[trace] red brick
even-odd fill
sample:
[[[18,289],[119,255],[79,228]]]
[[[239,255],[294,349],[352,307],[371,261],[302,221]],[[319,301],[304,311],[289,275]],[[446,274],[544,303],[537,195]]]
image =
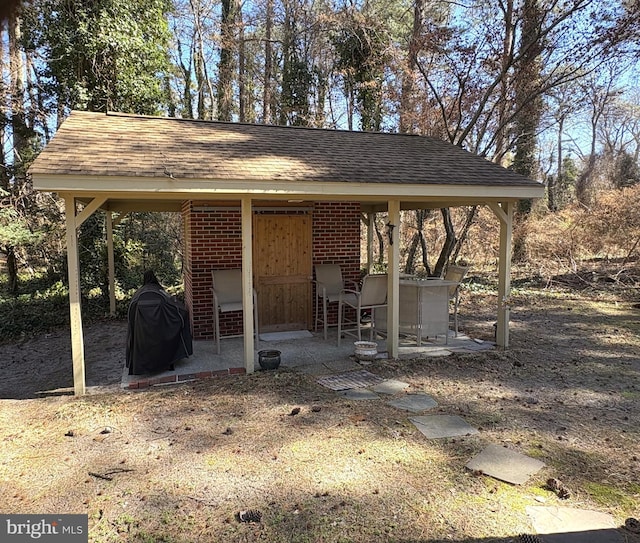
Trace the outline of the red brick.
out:
[[[160,384],[167,383],[176,382],[176,377],[175,375],[171,375],[169,376],[165,376],[151,379],[151,384]]]
[[[182,207],[185,224],[185,297],[191,316],[194,339],[208,339],[213,337],[213,313],[210,269],[215,268],[239,268],[242,262],[241,229],[241,214],[239,206],[225,210],[197,210],[193,208],[209,205],[203,202],[185,202]],[[345,278],[356,281],[360,276],[360,204],[352,202],[316,202],[313,211],[313,264],[332,263],[341,264]],[[220,324],[222,335],[242,335],[242,313],[222,315]],[[335,323],[337,316],[337,309],[331,305],[330,320]],[[219,207],[220,203],[209,203],[213,207]]]

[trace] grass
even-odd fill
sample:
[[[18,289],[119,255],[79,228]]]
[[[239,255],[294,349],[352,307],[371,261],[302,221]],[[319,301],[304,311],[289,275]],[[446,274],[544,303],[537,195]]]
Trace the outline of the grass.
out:
[[[623,515],[630,516],[638,513],[636,509],[638,505],[637,499],[640,495],[640,488],[638,484],[630,484],[625,488],[617,487],[613,485],[596,482],[588,482],[584,484],[584,489],[593,501],[602,506],[620,511]]]

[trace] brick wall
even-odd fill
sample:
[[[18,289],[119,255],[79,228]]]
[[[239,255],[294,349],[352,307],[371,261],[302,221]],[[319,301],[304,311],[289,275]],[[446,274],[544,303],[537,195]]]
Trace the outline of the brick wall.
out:
[[[213,314],[211,269],[240,268],[242,263],[241,244],[241,211],[239,206],[235,207],[203,202],[187,202],[182,206],[185,228],[185,296],[191,315],[194,339],[213,339]],[[360,203],[317,202],[313,211],[313,264],[341,264],[345,278],[358,281],[360,274]],[[221,336],[242,334],[242,311],[223,314],[220,322]],[[337,307],[331,306],[329,321],[336,322]]]
[[[340,264],[344,280],[360,281],[360,204],[351,202],[317,202],[314,209],[313,220],[313,264]],[[337,303],[328,305],[328,321],[331,325],[337,323]],[[314,304],[313,309],[315,314],[316,293],[314,288]]]

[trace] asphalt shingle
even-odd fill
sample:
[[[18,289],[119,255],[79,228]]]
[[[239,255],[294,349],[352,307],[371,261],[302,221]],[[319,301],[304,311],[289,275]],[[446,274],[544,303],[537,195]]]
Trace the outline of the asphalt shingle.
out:
[[[537,183],[446,142],[423,136],[230,123],[74,111],[62,124],[54,137],[29,169],[33,175],[68,175],[134,177],[171,177],[175,179],[238,180],[260,183],[276,180],[311,182],[327,182],[437,184],[539,187]]]

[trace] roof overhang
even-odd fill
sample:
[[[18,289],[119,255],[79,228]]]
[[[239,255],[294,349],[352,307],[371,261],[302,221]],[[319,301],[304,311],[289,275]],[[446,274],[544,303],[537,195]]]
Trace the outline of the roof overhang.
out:
[[[367,209],[380,211],[386,209],[386,201],[399,199],[404,209],[433,207],[431,208],[462,206],[542,197],[544,193],[543,185],[508,185],[420,184],[317,182],[310,181],[298,182],[287,181],[257,182],[252,180],[240,181],[200,179],[181,179],[104,176],[100,177],[44,175],[34,174],[32,183],[37,190],[55,192],[64,195],[71,195],[81,200],[88,200],[98,196],[108,198],[102,208],[114,211],[179,211],[183,202],[189,200],[214,200],[236,201],[249,196],[255,200],[304,201],[333,200],[361,202]]]

